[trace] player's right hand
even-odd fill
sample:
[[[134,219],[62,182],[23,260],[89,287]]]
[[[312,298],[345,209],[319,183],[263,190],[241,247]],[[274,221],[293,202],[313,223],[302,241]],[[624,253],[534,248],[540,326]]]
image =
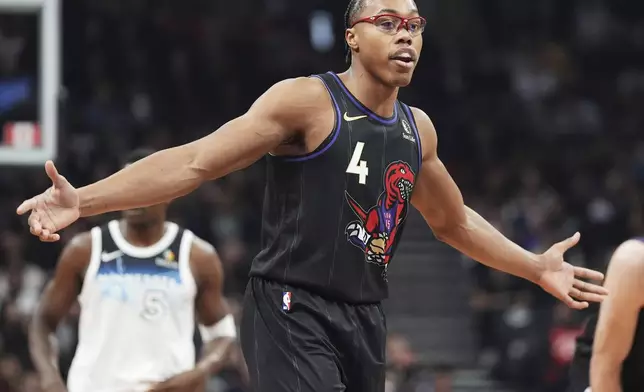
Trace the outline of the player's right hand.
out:
[[[54,242],[60,240],[60,235],[56,232],[70,225],[80,217],[79,197],[77,191],[63,176],[59,174],[52,161],[45,162],[45,170],[53,185],[43,193],[25,201],[17,208],[17,214],[22,215],[31,211],[28,221],[30,228],[30,232],[44,242]]]

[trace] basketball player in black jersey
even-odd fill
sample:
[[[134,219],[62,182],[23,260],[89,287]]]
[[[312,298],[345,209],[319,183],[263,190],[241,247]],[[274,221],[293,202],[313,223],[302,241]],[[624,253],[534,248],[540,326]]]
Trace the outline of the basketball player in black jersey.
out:
[[[205,182],[243,168],[267,155],[268,168],[263,219],[262,250],[253,263],[244,305],[241,342],[255,391],[383,391],[384,387],[386,326],[380,303],[387,295],[387,269],[394,255],[409,207],[418,208],[438,238],[488,266],[528,279],[577,310],[586,307],[589,301],[601,301],[606,292],[601,286],[583,282],[581,278],[602,279],[602,274],[565,263],[562,255],[580,239],[578,233],[539,255],[526,251],[503,236],[479,215],[465,206],[460,192],[437,155],[437,136],[429,117],[420,109],[408,107],[397,99],[399,88],[409,84],[420,55],[425,19],[420,16],[413,0],[352,0],[347,8],[345,39],[350,52],[351,68],[342,74],[329,73],[280,81],[259,98],[245,114],[229,122],[210,135],[188,144],[159,152],[95,184],[76,189],[58,173],[51,161],[44,166],[54,186],[17,207],[19,215],[30,211],[30,232],[44,241],[57,241],[57,232],[80,217],[149,205],[181,197]]]
[[[31,356],[40,376],[43,392],[114,390],[118,384],[120,389],[155,391],[193,392],[204,387],[208,377],[226,365],[232,352],[235,330],[234,321],[222,296],[223,274],[219,258],[211,245],[166,220],[167,202],[141,209],[124,211],[122,219],[76,236],[66,245],[58,261],[54,277],[45,290],[29,331]],[[80,337],[66,387],[58,368],[54,337],[57,326],[77,300],[81,303]],[[200,361],[190,370],[193,333],[195,313],[199,323],[204,347]],[[138,299],[139,293],[163,293],[168,297],[167,301],[157,295],[155,305],[156,319],[145,316],[148,295]],[[131,153],[125,164],[129,164],[154,153],[147,149],[140,149]],[[165,341],[155,341],[156,330],[166,331],[169,324],[172,334],[163,334]],[[179,283],[167,287],[162,280],[173,278],[176,272]],[[194,303],[194,312],[186,309],[185,299]],[[145,362],[133,366],[126,356]],[[114,266],[120,266],[120,271],[112,276]],[[193,326],[192,330],[182,330],[178,327]],[[217,329],[223,333],[210,333]],[[187,254],[183,247],[190,247]]]
[[[576,352],[571,369],[571,380],[569,392],[637,392],[644,391],[644,238],[626,241],[615,251],[610,261],[604,285],[611,293],[601,305],[598,316],[596,308],[586,323],[584,332],[577,340]]]

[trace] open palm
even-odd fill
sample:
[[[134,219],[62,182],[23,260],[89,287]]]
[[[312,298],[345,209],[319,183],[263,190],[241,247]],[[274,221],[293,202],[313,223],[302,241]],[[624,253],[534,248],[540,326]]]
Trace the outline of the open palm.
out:
[[[564,253],[569,249],[577,244],[580,238],[580,234],[575,232],[575,235],[565,240],[554,245],[540,256],[543,268],[539,283],[542,288],[549,293],[564,302],[570,307],[576,309],[583,309],[589,306],[589,302],[601,302],[608,293],[606,289],[601,286],[583,281],[582,279],[588,279],[597,281],[601,281],[604,277],[602,273],[592,270],[580,267],[576,267],[564,261]]]
[[[28,221],[30,228],[30,232],[44,242],[53,242],[60,239],[58,231],[68,226],[78,219],[80,215],[79,202],[79,197],[76,190],[64,177],[59,174],[52,161],[47,161],[45,165],[45,170],[53,185],[41,194],[24,201],[17,209],[17,214],[22,215],[31,211]]]

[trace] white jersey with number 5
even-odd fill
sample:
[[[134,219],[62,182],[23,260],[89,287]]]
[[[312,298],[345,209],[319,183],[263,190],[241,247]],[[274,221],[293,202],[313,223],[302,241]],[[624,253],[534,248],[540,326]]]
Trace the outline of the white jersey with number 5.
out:
[[[92,245],[91,258],[79,297],[81,308],[79,328],[79,341],[67,382],[69,392],[131,392],[146,391],[151,383],[162,381],[176,374],[193,368],[195,363],[195,351],[193,339],[195,329],[194,302],[196,294],[196,284],[191,272],[189,260],[194,235],[172,223],[166,223],[165,235],[155,244],[144,248],[133,246],[127,242],[121,232],[117,221],[111,221],[105,226],[91,229]]]

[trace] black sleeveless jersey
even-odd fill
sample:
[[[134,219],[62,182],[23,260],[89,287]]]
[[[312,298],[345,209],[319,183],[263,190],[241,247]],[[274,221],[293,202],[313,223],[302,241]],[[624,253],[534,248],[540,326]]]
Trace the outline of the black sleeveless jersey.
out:
[[[251,275],[309,290],[326,298],[352,303],[377,303],[388,296],[386,271],[398,245],[410,204],[413,187],[421,162],[420,140],[412,114],[408,106],[397,100],[393,116],[389,118],[380,117],[361,104],[347,89],[336,74],[313,75],[321,80],[331,96],[335,115],[335,127],[327,139],[312,153],[297,157],[267,156],[267,182],[263,211],[262,250],[252,263]]]
[[[633,343],[630,351],[622,366],[622,390],[625,392],[637,392],[644,391],[644,311],[640,311],[637,322]],[[591,359],[595,332],[598,319],[599,305],[593,304],[589,309],[591,313],[586,322],[583,333],[577,339],[577,341],[573,366],[589,368]],[[644,237],[639,240],[644,241]]]

